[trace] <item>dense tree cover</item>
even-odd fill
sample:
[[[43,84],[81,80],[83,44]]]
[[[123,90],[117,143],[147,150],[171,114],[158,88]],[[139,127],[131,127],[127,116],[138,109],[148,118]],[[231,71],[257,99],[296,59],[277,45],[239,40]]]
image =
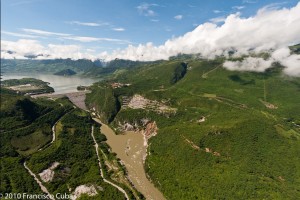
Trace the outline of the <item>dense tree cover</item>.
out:
[[[159,129],[157,135],[149,140],[149,155],[146,161],[145,169],[154,183],[163,193],[167,199],[297,199],[300,195],[300,162],[299,158],[300,140],[299,91],[300,79],[282,75],[282,66],[276,64],[264,73],[226,71],[221,66],[223,58],[209,61],[182,56],[183,59],[175,58],[170,61],[161,61],[157,63],[148,63],[135,68],[128,68],[121,73],[114,73],[113,79],[95,84],[91,87],[92,93],[87,95],[87,103],[91,109],[95,107],[103,119],[117,127],[118,121],[138,122],[141,127],[140,119],[145,118],[156,121]],[[82,111],[77,110],[65,116],[57,126],[57,141],[43,151],[34,154],[27,163],[36,173],[40,172],[56,161],[61,163],[56,170],[54,180],[47,185],[52,192],[68,191],[68,185],[73,189],[79,184],[91,183],[99,185],[107,192],[98,192],[106,198],[125,198],[122,194],[99,179],[99,170],[92,140],[90,136],[91,124],[90,117]],[[165,115],[146,110],[138,109],[134,110],[120,107],[121,99],[135,94],[140,94],[152,100],[156,100],[178,109],[174,115]],[[27,141],[32,134],[49,135],[49,126],[37,130],[44,130],[46,134],[42,132],[30,132],[30,126],[34,129],[45,121],[47,125],[55,118],[53,112],[55,106],[48,110],[41,101],[35,109],[37,113],[49,114],[50,118],[41,116],[35,118],[35,114],[29,115],[24,118],[30,120],[19,124],[32,122],[16,134],[22,137],[28,136]],[[1,153],[5,152],[5,158],[22,160],[13,146],[8,145],[11,137],[7,137],[1,144]],[[103,136],[99,135],[95,137],[100,143],[100,149],[111,158],[115,156],[109,152]],[[170,80],[174,77],[180,77],[182,71],[180,67],[182,62],[188,63],[186,72],[183,78],[173,84]],[[131,83],[130,87],[114,88],[110,87],[111,82]],[[4,190],[12,190],[12,185],[6,184]],[[10,183],[7,176],[1,176],[5,183]],[[15,96],[16,102],[24,97]],[[9,165],[1,165],[9,169],[14,169]],[[34,183],[28,182],[29,187],[33,187]],[[8,117],[11,112],[4,111]],[[17,113],[23,113],[20,107]],[[25,104],[33,106],[25,100]],[[13,144],[18,145],[18,139]],[[110,174],[105,171],[107,178]],[[86,195],[82,199],[89,199]]]
[[[0,117],[1,125],[0,156],[1,161],[0,164],[1,169],[0,178],[1,185],[0,192],[13,192],[20,193],[24,192],[31,193],[42,193],[37,184],[32,177],[23,166],[25,159],[25,155],[29,155],[35,152],[40,148],[51,141],[52,137],[51,127],[58,119],[61,116],[69,110],[73,108],[71,104],[68,100],[64,99],[59,100],[59,102],[40,99],[36,100],[31,98],[16,94],[9,90],[1,88],[1,113]]]
[[[39,99],[37,100],[12,93],[5,90],[1,90],[1,112],[0,116],[1,120],[0,127],[1,127],[0,156],[18,156],[16,150],[20,153],[28,154],[32,153],[51,141],[52,133],[51,127],[60,117],[74,107],[67,101],[62,99],[59,103],[52,101]]]
[[[120,74],[118,78],[114,81],[120,81],[124,83],[129,83],[133,85],[127,87],[123,87],[114,89],[109,85],[115,80],[109,81],[105,81],[101,84],[96,83],[90,88],[92,91],[91,93],[87,94],[86,103],[90,108],[95,108],[99,113],[102,120],[108,122],[112,122],[115,116],[116,116],[120,109],[122,97],[127,96],[131,96],[137,91],[142,94],[146,93],[152,89],[162,89],[166,86],[170,86],[174,84],[184,77],[187,69],[187,64],[179,61],[174,61],[174,62],[159,64],[160,65],[152,64],[151,65],[147,64],[145,68],[136,68],[129,72],[124,74]],[[160,71],[156,69],[160,67]]]
[[[8,90],[4,89],[1,96],[4,103],[1,106],[1,122],[6,120],[7,124],[3,122],[1,137],[1,147],[0,179],[1,183],[0,192],[13,192],[38,194],[42,192],[33,178],[23,166],[25,159],[29,168],[38,176],[38,174],[55,162],[60,162],[59,166],[55,170],[55,178],[49,183],[43,183],[52,194],[63,193],[72,193],[77,186],[85,184],[89,185],[93,185],[97,188],[98,195],[91,197],[84,195],[79,199],[124,199],[124,194],[114,187],[104,182],[100,175],[98,163],[93,141],[91,135],[91,126],[95,124],[95,135],[97,140],[110,159],[116,159],[115,155],[111,153],[106,149],[110,148],[103,142],[107,139],[99,130],[99,125],[93,123],[89,114],[78,109],[73,110],[73,105],[67,98],[63,98],[52,101],[44,99],[33,99],[16,94]],[[54,143],[48,144],[52,139],[52,132],[51,128],[56,122],[56,139]],[[24,121],[20,126],[11,127],[11,124],[15,124],[16,118]],[[133,192],[121,184],[128,194],[134,200]],[[43,150],[37,152],[42,146]],[[108,175],[107,179],[111,180]]]
[[[60,162],[59,166],[55,171],[54,179],[50,183],[45,183],[48,189],[52,194],[61,193],[70,193],[69,189],[70,187],[73,192],[77,186],[85,184],[91,184],[97,186],[98,195],[93,197],[95,199],[123,199],[124,195],[115,188],[104,182],[101,178],[97,158],[94,147],[94,143],[91,134],[92,121],[88,113],[85,112],[78,109],[76,109],[65,115],[57,126],[57,139],[54,144],[44,150],[33,155],[28,162],[28,164],[35,173],[38,173],[49,167],[53,162]],[[97,140],[101,141],[105,141],[105,136],[97,136]],[[91,199],[87,196],[84,196],[80,199]]]
[[[114,94],[120,99],[136,94],[140,94],[150,99],[164,102],[169,106],[177,108],[176,114],[169,116],[161,115],[148,110],[121,108],[110,125],[117,126],[119,121],[124,122],[139,122],[143,117],[158,122],[158,135],[150,139],[149,150],[150,154],[147,158],[145,167],[152,180],[168,199],[297,199],[300,194],[300,162],[299,158],[300,140],[300,117],[298,113],[300,109],[300,98],[299,93],[300,79],[282,75],[282,66],[276,64],[264,73],[226,71],[221,66],[223,58],[210,61],[198,59],[188,59],[181,60],[175,59],[154,65],[149,64],[116,76],[111,82],[131,83],[131,86],[113,89]],[[187,72],[184,77],[173,85],[169,81],[174,74],[174,68],[184,61],[188,63]],[[94,94],[102,87],[107,86],[106,82],[96,84],[92,89]],[[204,117],[205,121],[199,121]]]
[[[112,88],[107,86],[108,87],[100,87],[95,90],[91,93],[86,94],[86,103],[89,107],[94,108],[99,111],[100,115],[101,118],[106,122],[111,122],[120,109],[120,103],[114,92]]]
[[[23,166],[23,160],[19,157],[1,157],[0,166],[0,190],[2,194],[7,193],[21,193],[25,192],[33,194],[41,194],[42,192],[37,184],[31,176],[26,170]]]
[[[181,79],[183,78],[187,71],[187,64],[185,63],[181,63],[181,64],[176,66],[174,72],[173,71],[173,76],[170,81],[171,81],[171,84],[175,84],[177,82]]]
[[[97,143],[101,145],[102,143],[105,144],[107,143],[104,143],[107,139],[105,135],[100,132],[100,127],[101,127],[100,125],[96,123],[94,126],[95,127],[94,130],[94,136],[97,142]],[[107,152],[108,146],[106,146],[107,148],[104,148],[105,152],[106,150]]]
[[[6,88],[1,88],[1,110],[0,117],[1,119],[0,124],[0,128],[1,132],[2,132],[22,126],[28,124],[37,117],[40,110],[43,110],[43,107],[38,107],[38,105],[28,101],[28,99],[27,99],[22,96],[17,94],[10,90],[4,89]],[[24,110],[28,109],[32,111],[28,113]]]
[[[19,153],[30,154],[34,151],[38,150],[40,148],[46,144],[51,141],[52,136],[52,132],[51,128],[57,120],[69,110],[73,108],[62,107],[58,105],[56,108],[34,120],[31,124],[17,129],[5,132],[2,135],[3,142],[1,146],[2,152],[1,150],[0,156],[4,155],[8,153],[11,154],[3,149],[13,150],[9,146],[11,145],[17,149]]]

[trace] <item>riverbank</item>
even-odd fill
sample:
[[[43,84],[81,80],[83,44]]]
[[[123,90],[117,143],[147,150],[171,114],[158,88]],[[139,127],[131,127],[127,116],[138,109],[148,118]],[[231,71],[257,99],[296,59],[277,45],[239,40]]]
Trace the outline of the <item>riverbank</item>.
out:
[[[148,179],[144,169],[144,163],[147,153],[147,138],[145,137],[146,133],[144,134],[141,132],[126,131],[125,134],[116,135],[114,131],[107,125],[102,123],[99,119],[93,118],[97,123],[101,124],[101,132],[105,135],[107,139],[107,143],[111,148],[112,152],[116,153],[118,158],[120,159],[125,166],[128,173],[127,176],[136,189],[144,195],[146,199],[161,200],[165,199],[161,192],[156,188],[152,182]],[[49,94],[33,95],[32,98],[45,97],[52,98],[54,99],[64,97],[68,97],[72,103],[83,110],[87,110],[87,107],[85,105],[85,95],[90,91],[81,91],[77,92],[62,94]]]
[[[114,131],[107,125],[102,123],[99,119],[93,118],[96,122],[101,123],[101,131],[107,138],[107,143],[111,148],[114,153],[116,153],[118,158],[122,160],[126,168],[128,173],[128,177],[132,183],[133,183],[137,190],[141,192],[147,199],[152,200],[150,199],[157,200],[163,200],[165,199],[163,195],[150,181],[147,177],[144,168],[144,164],[143,160],[147,152],[147,146],[144,145],[144,136],[142,133],[129,131],[125,132],[125,134],[116,135]]]

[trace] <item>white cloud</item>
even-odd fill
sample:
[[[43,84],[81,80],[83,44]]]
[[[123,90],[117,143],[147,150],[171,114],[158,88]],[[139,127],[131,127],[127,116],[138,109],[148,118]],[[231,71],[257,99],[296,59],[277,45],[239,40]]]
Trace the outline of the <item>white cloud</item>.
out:
[[[173,17],[175,18],[173,19],[180,20],[183,18],[183,15],[177,15]]]
[[[74,41],[87,42],[92,42],[99,41],[99,38],[91,37],[75,36],[69,36],[67,37],[63,37],[63,39],[74,40]]]
[[[197,6],[189,4],[188,3],[188,7],[192,8],[196,8]]]
[[[284,66],[287,66],[284,70],[285,73],[291,76],[300,76],[300,55],[291,55],[290,52],[289,48],[282,48],[277,50],[272,53],[272,59],[279,62]]]
[[[104,38],[94,37],[90,37],[74,36],[69,36],[65,37],[61,37],[64,39],[72,40],[82,42],[94,42],[98,41],[99,42],[104,41],[109,42],[126,43],[130,44],[131,42],[127,40],[124,40],[112,38]]]
[[[257,3],[257,1],[245,0],[243,0],[243,3],[252,4],[253,4]]]
[[[153,4],[144,3],[140,4],[140,5],[136,7],[138,11],[141,15],[148,16],[154,16],[158,15],[151,9],[151,7],[158,6],[158,4]]]
[[[279,9],[285,4],[287,4],[286,0],[285,2],[281,2],[273,3],[267,5],[260,10],[275,10]]]
[[[81,50],[80,46],[76,45],[63,45],[49,44],[46,49],[46,54],[51,55],[47,57],[50,58],[81,58],[82,53],[79,51]]]
[[[261,58],[247,57],[249,58],[246,58],[242,61],[238,61],[234,62],[230,61],[226,61],[223,65],[226,69],[234,71],[251,71],[262,72],[271,67],[272,61],[270,60],[265,60]]]
[[[97,27],[101,26],[110,25],[110,23],[106,22],[102,23],[88,22],[73,21],[69,22],[66,23],[79,25],[86,26]]]
[[[125,31],[125,29],[121,27],[117,28],[113,28],[112,30],[120,32]]]
[[[218,17],[210,19],[210,22],[217,24],[218,23],[224,22],[226,19],[225,17],[221,16],[222,17]]]
[[[38,56],[37,59],[44,59],[67,58],[78,59],[85,58],[94,60],[96,57],[88,52],[85,48],[85,50],[81,47],[77,45],[63,45],[49,44],[46,46],[42,45],[39,41],[35,40],[21,39],[15,42],[9,41],[1,41],[1,58],[10,59],[26,59],[26,55],[34,55]],[[8,51],[12,51],[9,54]]]
[[[5,31],[1,31],[1,35],[2,34],[18,37],[27,38],[39,38],[39,36],[25,34],[12,32]]]
[[[233,6],[232,8],[237,10],[241,10],[245,8],[245,6]]]
[[[14,57],[19,59],[26,58],[23,56],[34,54],[40,54],[44,52],[44,48],[37,40],[21,39],[16,42],[9,41],[5,41],[1,40],[1,58],[14,58]],[[12,54],[7,54],[4,52],[12,51],[14,53]]]
[[[126,49],[113,51],[111,54],[102,54],[103,58],[107,60],[111,60],[117,58],[136,60],[150,61],[162,59],[167,59],[171,56],[175,56],[180,53],[189,54],[201,54],[202,57],[209,58],[213,58],[216,56],[226,55],[230,51],[235,50],[237,56],[250,53],[250,51],[256,53],[277,49],[300,42],[300,2],[296,6],[289,9],[285,8],[279,9],[271,9],[264,8],[259,10],[256,15],[246,18],[241,17],[239,13],[227,16],[223,24],[219,25],[211,23],[205,23],[200,25],[193,30],[179,37],[167,40],[163,45],[155,46],[151,43],[135,46],[129,45]],[[250,70],[264,70],[271,62],[259,59],[248,59],[243,63],[250,66]],[[286,64],[290,64],[296,62],[300,66],[299,60],[292,57]],[[257,64],[261,64],[263,67],[257,67]]]
[[[152,19],[149,21],[155,22],[159,22],[161,20],[156,19]]]
[[[278,49],[273,52],[272,51],[271,57],[266,60],[262,59],[263,58],[249,57],[247,58],[242,61],[238,61],[234,62],[230,61],[226,61],[223,65],[226,69],[230,70],[243,71],[251,71],[262,72],[271,67],[272,67],[272,63],[277,62],[281,63],[285,67],[283,71],[284,71],[284,73],[290,76],[300,76],[300,55],[294,55],[296,54],[291,55],[290,50],[288,47],[284,47]]]
[[[212,23],[204,23],[197,26],[194,30],[179,37],[175,37],[166,41],[163,45],[156,46],[151,43],[141,44],[134,46],[130,44],[127,48],[120,50],[116,50],[111,53],[104,52],[98,55],[98,58],[109,60],[117,58],[124,59],[147,61],[151,61],[163,59],[167,60],[171,56],[175,56],[180,53],[187,54],[200,54],[202,57],[210,59],[216,56],[227,55],[229,51],[236,51],[235,56],[246,55],[250,53],[258,53],[267,51],[272,53],[271,59],[265,60],[258,58],[247,58],[243,61],[235,63],[227,62],[223,66],[230,69],[241,70],[262,71],[271,66],[271,63],[277,61],[286,67],[284,72],[290,75],[299,76],[300,60],[299,55],[290,55],[289,51],[286,47],[293,44],[300,43],[300,1],[296,6],[289,9],[285,8],[264,7],[257,12],[256,15],[246,18],[241,17],[239,13],[230,15],[226,17],[224,23],[220,25]],[[56,53],[53,46],[44,46],[34,40],[20,40],[16,42],[1,41],[2,46],[2,50],[13,51],[15,56],[22,56],[32,53],[37,54],[41,53],[45,55],[48,54],[52,57],[69,55],[71,58],[86,57],[91,57],[86,50],[78,49],[72,46],[64,46],[63,53]],[[82,37],[69,34],[44,31],[32,29],[24,29],[25,32],[36,35],[50,36],[58,36],[66,39],[85,42],[103,41],[121,43],[130,43],[129,41],[111,38]],[[71,53],[67,53],[68,48]]]
[[[219,10],[214,10],[212,11],[216,14],[220,14],[218,13],[224,12]]]
[[[40,35],[45,36],[57,36],[61,39],[65,39],[70,40],[82,42],[92,42],[101,41],[112,42],[125,43],[130,44],[131,42],[127,40],[118,39],[112,38],[106,38],[92,37],[80,36],[76,36],[71,34],[63,33],[59,33],[46,31],[34,29],[29,29],[23,28],[22,30],[25,32],[32,34]],[[119,31],[125,31],[125,29],[123,28],[115,28],[112,30]],[[39,36],[32,35],[32,37],[37,37]]]
[[[21,30],[30,34],[33,34],[45,36],[70,36],[71,34],[62,33],[52,32],[40,30],[34,29],[30,29],[25,28],[21,29]]]

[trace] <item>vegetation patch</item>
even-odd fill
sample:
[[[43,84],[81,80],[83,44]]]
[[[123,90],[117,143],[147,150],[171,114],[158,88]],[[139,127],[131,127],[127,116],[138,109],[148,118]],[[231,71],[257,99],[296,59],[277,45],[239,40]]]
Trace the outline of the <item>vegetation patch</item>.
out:
[[[64,69],[66,70],[62,70],[58,72],[54,73],[54,75],[65,76],[71,76],[77,74],[76,72],[71,69]]]
[[[14,137],[11,139],[11,143],[13,147],[17,149],[19,153],[20,153],[23,155],[28,155],[38,150],[46,144],[51,141],[52,137],[51,131],[36,130],[35,132],[28,135],[18,137]]]
[[[50,93],[54,92],[54,89],[48,85],[50,84],[48,83],[37,79],[31,78],[25,78],[21,79],[12,79],[1,81],[1,86],[5,88],[7,88],[13,90],[18,93],[23,94],[35,94]]]

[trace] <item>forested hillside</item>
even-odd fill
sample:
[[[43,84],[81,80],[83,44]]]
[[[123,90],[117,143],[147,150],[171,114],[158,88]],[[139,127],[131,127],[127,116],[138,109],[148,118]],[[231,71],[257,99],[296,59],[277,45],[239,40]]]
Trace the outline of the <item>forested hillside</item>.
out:
[[[17,192],[40,193],[41,191],[37,184],[23,166],[24,159],[49,143],[52,139],[52,132],[51,128],[56,121],[65,113],[72,109],[72,105],[65,100],[60,100],[57,102],[42,100],[36,100],[16,94],[13,91],[5,89],[1,89],[1,128],[0,126],[1,134],[0,148],[1,166],[1,192]]]
[[[124,199],[124,195],[119,188],[123,190],[130,199],[143,199],[143,195],[138,192],[132,185],[126,177],[126,171],[114,154],[109,151],[109,146],[105,143],[106,137],[100,133],[100,126],[93,121],[89,113],[74,107],[67,97],[50,99],[42,98],[35,99],[15,93],[14,91],[6,89],[1,89],[1,118],[0,163],[0,183],[1,181],[0,191],[4,193],[51,194],[56,197],[62,194],[74,195],[72,198],[81,199]],[[95,142],[98,142],[97,147],[95,150]],[[43,190],[40,182],[47,191]],[[35,179],[40,180],[39,184]]]
[[[146,170],[155,184],[163,193],[167,199],[297,199],[300,194],[300,162],[299,158],[300,150],[300,117],[298,113],[300,109],[300,79],[287,76],[282,73],[282,66],[276,64],[264,73],[228,71],[222,67],[223,59],[207,61],[188,57],[187,59],[176,59],[155,64],[148,64],[121,74],[115,78],[101,83],[94,84],[92,92],[87,99],[87,104],[99,113],[117,129],[128,127],[128,122],[133,128],[143,129],[143,121],[156,121],[158,128],[158,134],[149,140],[149,154],[146,161]],[[109,102],[111,109],[106,109]],[[120,102],[121,107],[115,110]]]

